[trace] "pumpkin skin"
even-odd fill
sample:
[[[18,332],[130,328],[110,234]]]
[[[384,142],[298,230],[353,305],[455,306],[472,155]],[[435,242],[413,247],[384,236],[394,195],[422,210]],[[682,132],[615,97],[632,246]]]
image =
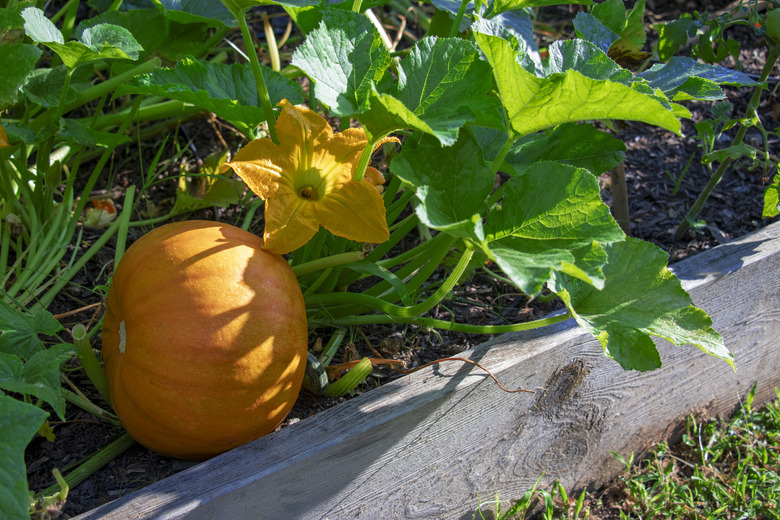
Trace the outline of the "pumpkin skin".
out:
[[[301,389],[307,354],[307,321],[302,293],[294,273],[282,257],[262,249],[259,237],[230,225],[204,221],[187,221],[168,224],[149,232],[130,246],[115,271],[109,293],[103,329],[103,355],[111,402],[124,427],[136,441],[161,454],[181,459],[204,460],[273,431],[289,413]]]

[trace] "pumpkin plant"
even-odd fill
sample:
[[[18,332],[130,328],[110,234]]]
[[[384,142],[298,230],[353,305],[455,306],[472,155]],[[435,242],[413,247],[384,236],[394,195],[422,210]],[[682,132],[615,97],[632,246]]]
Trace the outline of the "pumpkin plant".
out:
[[[396,45],[361,1],[325,6],[318,0],[227,0],[223,3],[156,1],[151,3],[113,1],[93,18],[74,26],[79,2],[71,1],[50,21],[40,9],[9,3],[0,58],[16,65],[0,86],[0,108],[6,109],[0,129],[1,267],[4,286],[0,359],[16,377],[6,390],[22,394],[23,401],[0,395],[0,406],[20,418],[13,435],[14,483],[0,482],[0,490],[17,489],[24,447],[45,418],[40,403],[49,403],[60,417],[65,405],[56,375],[63,361],[77,350],[97,387],[105,390],[89,341],[102,329],[108,398],[128,432],[153,449],[178,457],[205,458],[272,430],[289,410],[307,372],[309,389],[330,396],[344,395],[367,377],[373,364],[393,361],[369,357],[342,366],[332,364],[348,330],[380,324],[492,334],[529,329],[572,318],[601,341],[605,353],[627,370],[653,370],[662,365],[652,337],[695,346],[732,365],[734,361],[704,310],[696,308],[666,264],[666,254],[651,244],[624,236],[601,199],[596,177],[622,161],[626,147],[598,122],[628,120],[659,126],[679,135],[687,100],[710,100],[723,94],[719,85],[753,81],[734,71],[672,55],[647,70],[631,69],[641,54],[644,0],[628,12],[621,0],[574,2],[588,7],[575,20],[576,38],[551,44],[542,54],[533,37],[533,9],[558,3],[550,0],[442,1],[413,9],[435,11],[419,38]],[[247,138],[238,153],[200,170],[212,187],[236,174],[251,191],[228,199],[238,207],[237,227],[196,221],[161,226],[123,251],[129,226],[152,228],[173,214],[130,219],[148,186],[167,180],[158,166],[162,147],[144,173],[139,198],[128,188],[120,214],[84,256],[65,257],[66,245],[81,241],[82,215],[97,186],[109,192],[119,185],[109,167],[130,127],[139,142],[203,112],[216,115]],[[536,321],[482,326],[428,316],[476,268],[534,298],[559,298],[563,311]],[[73,334],[79,346],[45,346],[36,336],[58,334],[62,327],[44,310],[77,271],[113,236],[117,236],[114,274],[103,325]],[[272,67],[261,65],[246,17],[248,9],[268,4],[281,6],[299,31],[282,68],[273,31],[265,30]],[[237,26],[243,40],[246,60],[226,65],[223,37]],[[42,392],[24,369],[40,353],[51,392]],[[330,337],[321,352],[306,354],[307,333]],[[216,205],[215,199],[189,202],[180,197],[171,212]],[[389,165],[380,172],[370,161],[381,148]],[[19,353],[8,347],[21,334],[30,350]],[[29,497],[13,493],[14,518]],[[92,171],[79,176],[79,168],[91,160]]]

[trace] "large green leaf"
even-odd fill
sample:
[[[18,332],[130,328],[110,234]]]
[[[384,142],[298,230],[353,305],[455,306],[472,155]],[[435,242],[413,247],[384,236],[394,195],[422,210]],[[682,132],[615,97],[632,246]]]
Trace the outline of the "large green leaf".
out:
[[[400,178],[414,187],[418,201],[417,213],[423,223],[434,229],[443,230],[455,235],[473,237],[478,233],[480,215],[487,210],[487,198],[494,185],[494,176],[489,167],[485,165],[479,146],[469,133],[465,132],[455,145],[450,147],[442,147],[433,136],[423,135],[418,142],[408,139],[402,151],[391,163],[391,171]]]
[[[491,14],[495,14],[506,11],[528,8],[548,6],[562,4],[561,0],[494,0]],[[570,4],[576,4],[593,5],[593,0],[573,0],[575,1],[564,2]]]
[[[0,466],[0,517],[6,520],[29,520],[28,508],[30,499],[27,481],[27,474],[24,457],[25,450],[33,436],[40,428],[48,414],[39,408],[4,395],[0,395],[0,458],[3,462]]]
[[[625,146],[623,142],[609,134],[598,130],[590,124],[579,124],[569,123],[557,127],[550,133],[537,133],[519,141],[506,158],[506,163],[510,164],[516,174],[522,173],[535,163],[546,161],[553,161],[588,170],[596,176],[612,168],[624,159]]]
[[[574,20],[575,29],[578,36],[596,44],[614,60],[624,66],[637,65],[650,55],[641,50],[645,43],[646,36],[643,18],[644,14],[645,0],[637,0],[631,10],[627,11],[623,0],[607,0],[593,7],[590,13],[579,13]]]
[[[376,94],[372,96],[370,110],[359,117],[369,132],[375,135],[382,135],[392,130],[404,128],[416,129],[435,136],[444,146],[455,143],[460,128],[468,122],[476,121],[482,114],[485,124],[491,125],[489,114],[493,114],[493,124],[500,127],[499,106],[497,100],[486,93],[492,86],[489,65],[480,59],[476,48],[470,43],[461,39],[440,39],[429,37],[421,40],[401,63],[399,69],[399,82],[386,94]]]
[[[647,81],[651,88],[661,90],[671,100],[687,100],[691,99],[708,100],[723,99],[725,96],[719,85],[746,86],[755,86],[756,82],[745,73],[728,69],[719,65],[704,64],[690,58],[679,56],[675,56],[667,64],[657,64],[637,76]]]
[[[144,49],[139,58],[144,61],[153,54],[161,56],[173,62],[177,61],[185,56],[196,54],[207,39],[208,22],[194,23],[184,23],[171,20],[167,12],[163,9],[134,9],[126,11],[112,10],[100,14],[79,24],[74,34],[79,35],[88,27],[105,23],[120,26],[129,30]]]
[[[25,20],[25,30],[30,38],[37,42],[45,45],[54,51],[68,68],[72,69],[82,64],[105,59],[117,59],[136,60],[143,49],[128,30],[119,26],[108,24],[99,24],[85,29],[80,36],[80,41],[73,41],[65,42],[63,36],[53,23],[47,19],[40,9],[34,7],[30,7],[22,11],[22,16]]]
[[[475,33],[477,42],[491,64],[498,89],[510,123],[517,137],[529,134],[564,123],[597,119],[636,120],[660,126],[679,134],[681,126],[671,107],[638,88],[607,80],[594,80],[575,70],[570,70],[541,78],[525,70],[516,60],[517,56],[507,41],[497,37]]]
[[[374,85],[380,81],[391,62],[391,58],[384,46],[375,27],[364,15],[340,10],[328,10],[323,12],[323,18],[320,26],[309,34],[304,43],[297,48],[292,59],[292,64],[303,70],[315,83],[316,98],[329,107],[331,114],[340,117],[352,116],[361,112],[368,108],[368,101]]]
[[[258,102],[256,84],[249,65],[234,64],[228,65],[206,62],[189,57],[179,61],[174,68],[162,68],[148,74],[135,78],[116,90],[119,95],[130,93],[156,95],[188,102],[207,110],[243,128],[255,126],[265,120],[265,114]],[[261,68],[272,103],[276,104],[284,98],[295,104],[303,103],[301,86],[269,68]]]
[[[492,113],[498,114],[498,105],[494,97],[486,96],[492,85],[489,65],[481,59],[477,50],[471,43],[461,39],[449,39],[425,38],[418,42],[407,57],[400,63],[399,80],[393,92],[398,99],[431,127],[442,144],[448,145],[454,143],[457,138],[458,129],[466,123],[477,119],[477,114]]]
[[[610,214],[608,208],[601,200],[597,179],[587,171],[558,163],[535,163],[522,175],[513,177],[507,182],[500,206],[489,213],[484,227],[487,252],[520,289],[529,294],[536,294],[555,272],[564,272],[599,288],[604,285],[604,277],[600,270],[607,258],[601,246],[624,239],[624,235]]]
[[[17,102],[21,87],[24,82],[26,77],[35,69],[35,66],[42,53],[40,49],[32,45],[26,44],[18,44],[14,45],[8,44],[0,46],[0,61],[3,65],[3,72],[0,76],[0,110],[7,108]]]
[[[722,337],[712,328],[711,319],[702,309],[696,308],[676,277],[667,268],[667,254],[651,243],[632,238],[628,238],[624,241],[605,246],[609,260],[603,270],[607,281],[601,291],[567,275],[557,274],[550,286],[561,297],[580,325],[600,340],[606,354],[617,361],[623,368],[644,371],[661,367],[661,360],[651,336],[661,337],[677,345],[688,344],[694,345],[711,355],[724,360],[733,366],[733,358],[724,345]]]
[[[49,403],[60,418],[65,421],[65,401],[62,395],[60,379],[60,366],[75,353],[73,346],[68,344],[60,344],[34,354],[24,363],[16,355],[0,353],[0,390],[30,395]]]
[[[27,360],[36,353],[44,349],[42,341],[38,338],[38,334],[53,335],[63,329],[58,321],[47,311],[41,311],[33,315],[27,314],[12,308],[4,302],[0,301],[0,353],[12,354]]]
[[[764,196],[764,203],[762,213],[762,217],[765,218],[774,217],[780,214],[780,172],[774,176],[772,183],[767,186]]]

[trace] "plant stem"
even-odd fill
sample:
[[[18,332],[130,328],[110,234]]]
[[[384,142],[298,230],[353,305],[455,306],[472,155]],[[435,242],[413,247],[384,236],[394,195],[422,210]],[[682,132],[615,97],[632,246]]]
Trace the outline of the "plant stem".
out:
[[[104,466],[116,458],[133,445],[135,442],[128,433],[125,433],[92,455],[76,468],[65,476],[65,480],[70,488],[74,487],[85,480]],[[60,490],[58,484],[42,490],[38,495],[47,496]]]
[[[688,229],[691,223],[699,213],[712,192],[722,179],[725,173],[733,161],[732,157],[727,157],[721,163],[678,226],[673,235],[673,240],[679,240]],[[770,46],[768,52],[767,58],[758,83],[765,83],[773,69],[775,64],[780,56],[780,46]],[[755,89],[746,109],[746,115],[749,117],[756,117],[756,111],[759,105],[764,86],[760,86]],[[731,146],[737,146],[742,143],[748,127],[742,124],[732,142]]]
[[[92,87],[86,89],[79,93],[75,101],[62,107],[58,107],[47,110],[35,118],[29,125],[30,129],[36,132],[41,130],[50,123],[56,110],[61,110],[60,114],[64,114],[95,99],[111,93],[120,85],[128,81],[134,76],[150,72],[160,67],[161,63],[160,58],[155,57],[125,72],[113,76],[107,80]]]
[[[449,37],[453,38],[457,36],[460,31],[460,26],[469,2],[469,0],[461,0],[461,3],[457,13],[450,29]]]
[[[316,271],[340,266],[346,264],[362,260],[366,256],[360,251],[353,251],[321,258],[295,266],[292,268],[297,277],[300,277]]]
[[[395,305],[377,297],[359,293],[336,293],[312,295],[306,299],[307,304],[318,305],[338,304],[355,305],[354,313],[363,308],[367,308],[380,311],[395,317],[406,317],[424,314],[437,305],[446,297],[462,276],[473,254],[473,249],[467,248],[462,255],[457,264],[444,282],[437,289],[434,293],[421,303],[407,307]]]
[[[538,320],[522,323],[502,325],[477,325],[465,324],[419,316],[405,317],[382,315],[354,316],[346,318],[327,320],[309,320],[309,325],[354,326],[373,324],[411,324],[420,326],[445,330],[475,334],[499,334],[529,330],[546,326],[565,321],[572,317],[571,312]]]
[[[135,185],[131,185],[127,190],[123,204],[123,210],[119,218],[119,226],[117,236],[117,241],[115,249],[114,268],[119,265],[119,263],[125,251],[127,235],[129,227],[130,218],[134,201],[134,197]]]
[[[86,327],[82,324],[78,324],[72,328],[71,333],[76,347],[79,359],[89,379],[98,391],[105,402],[110,403],[108,387],[104,369],[98,360],[93,350],[87,334]]]
[[[251,68],[255,79],[258,92],[258,99],[265,112],[269,135],[273,142],[278,144],[278,140],[275,128],[275,117],[268,90],[261,70],[261,66],[254,45],[246,20],[245,13],[234,13],[235,17],[237,18],[249,59]]]

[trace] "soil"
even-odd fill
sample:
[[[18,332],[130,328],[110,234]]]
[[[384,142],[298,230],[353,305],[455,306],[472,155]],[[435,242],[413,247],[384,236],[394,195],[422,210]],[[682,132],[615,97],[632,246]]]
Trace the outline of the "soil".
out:
[[[693,119],[683,121],[683,137],[640,123],[627,123],[618,130],[627,147],[625,166],[630,203],[631,235],[653,242],[668,252],[672,263],[765,226],[776,219],[761,219],[765,181],[761,169],[752,170],[747,162],[732,166],[698,218],[706,223],[677,242],[670,239],[673,230],[708,179],[708,170],[700,164],[701,151],[697,144],[694,124],[707,117],[712,103],[688,103]],[[189,467],[192,463],[162,457],[136,444],[78,486],[71,488],[61,518],[70,518]],[[53,483],[51,470],[59,467],[65,474],[69,465],[84,458],[123,433],[122,429],[95,420],[93,416],[69,405],[65,422],[51,421],[56,438],[52,443],[37,435],[26,452],[30,490],[41,490]],[[499,283],[479,271],[466,283],[459,286],[445,306],[433,310],[431,315],[438,318],[454,317],[459,322],[490,324],[536,319],[556,308],[554,304],[533,302],[512,287]],[[342,355],[353,349],[360,355],[371,355],[367,342],[374,348],[401,347],[386,356],[403,360],[408,368],[453,355],[485,341],[491,336],[425,331],[411,326],[397,327],[364,328],[365,338],[358,334]],[[62,294],[52,309],[66,328],[79,323],[94,323],[103,311],[101,306],[79,310],[102,300],[90,288],[108,282],[113,251],[107,247]],[[176,175],[182,167],[196,168],[203,158],[226,145],[235,151],[241,143],[241,136],[222,121],[198,119],[183,126],[178,135],[182,142],[192,143],[180,159],[168,158],[168,175]],[[726,8],[728,1],[647,0],[647,22],[677,19],[682,12]],[[757,77],[764,64],[765,44],[750,30],[738,27],[729,35],[743,44],[738,66]],[[137,183],[143,172],[138,167],[138,153],[143,154],[147,166],[159,143],[155,143],[144,150],[127,150],[117,167],[116,191]],[[281,427],[313,415],[341,401],[302,393],[291,414]],[[540,19],[570,37],[572,30],[570,21],[579,6],[542,7]],[[764,93],[760,111],[766,128],[777,128],[780,109],[776,87],[780,70],[776,70],[770,81],[770,94]],[[155,185],[145,202],[150,215],[170,208],[174,187],[171,182]],[[734,115],[743,114],[752,89],[726,89],[728,101],[734,103]],[[190,217],[216,220],[236,218],[234,213],[204,210]],[[68,377],[83,391],[92,387],[75,364]],[[377,369],[365,389],[395,378],[391,371]],[[600,177],[603,198],[609,205],[612,200],[610,177],[606,174]],[[85,230],[85,244],[100,233]],[[684,174],[679,190],[675,191],[675,179]],[[129,241],[143,233],[134,230]],[[651,41],[655,33],[647,31]],[[99,396],[89,395],[99,403]]]

